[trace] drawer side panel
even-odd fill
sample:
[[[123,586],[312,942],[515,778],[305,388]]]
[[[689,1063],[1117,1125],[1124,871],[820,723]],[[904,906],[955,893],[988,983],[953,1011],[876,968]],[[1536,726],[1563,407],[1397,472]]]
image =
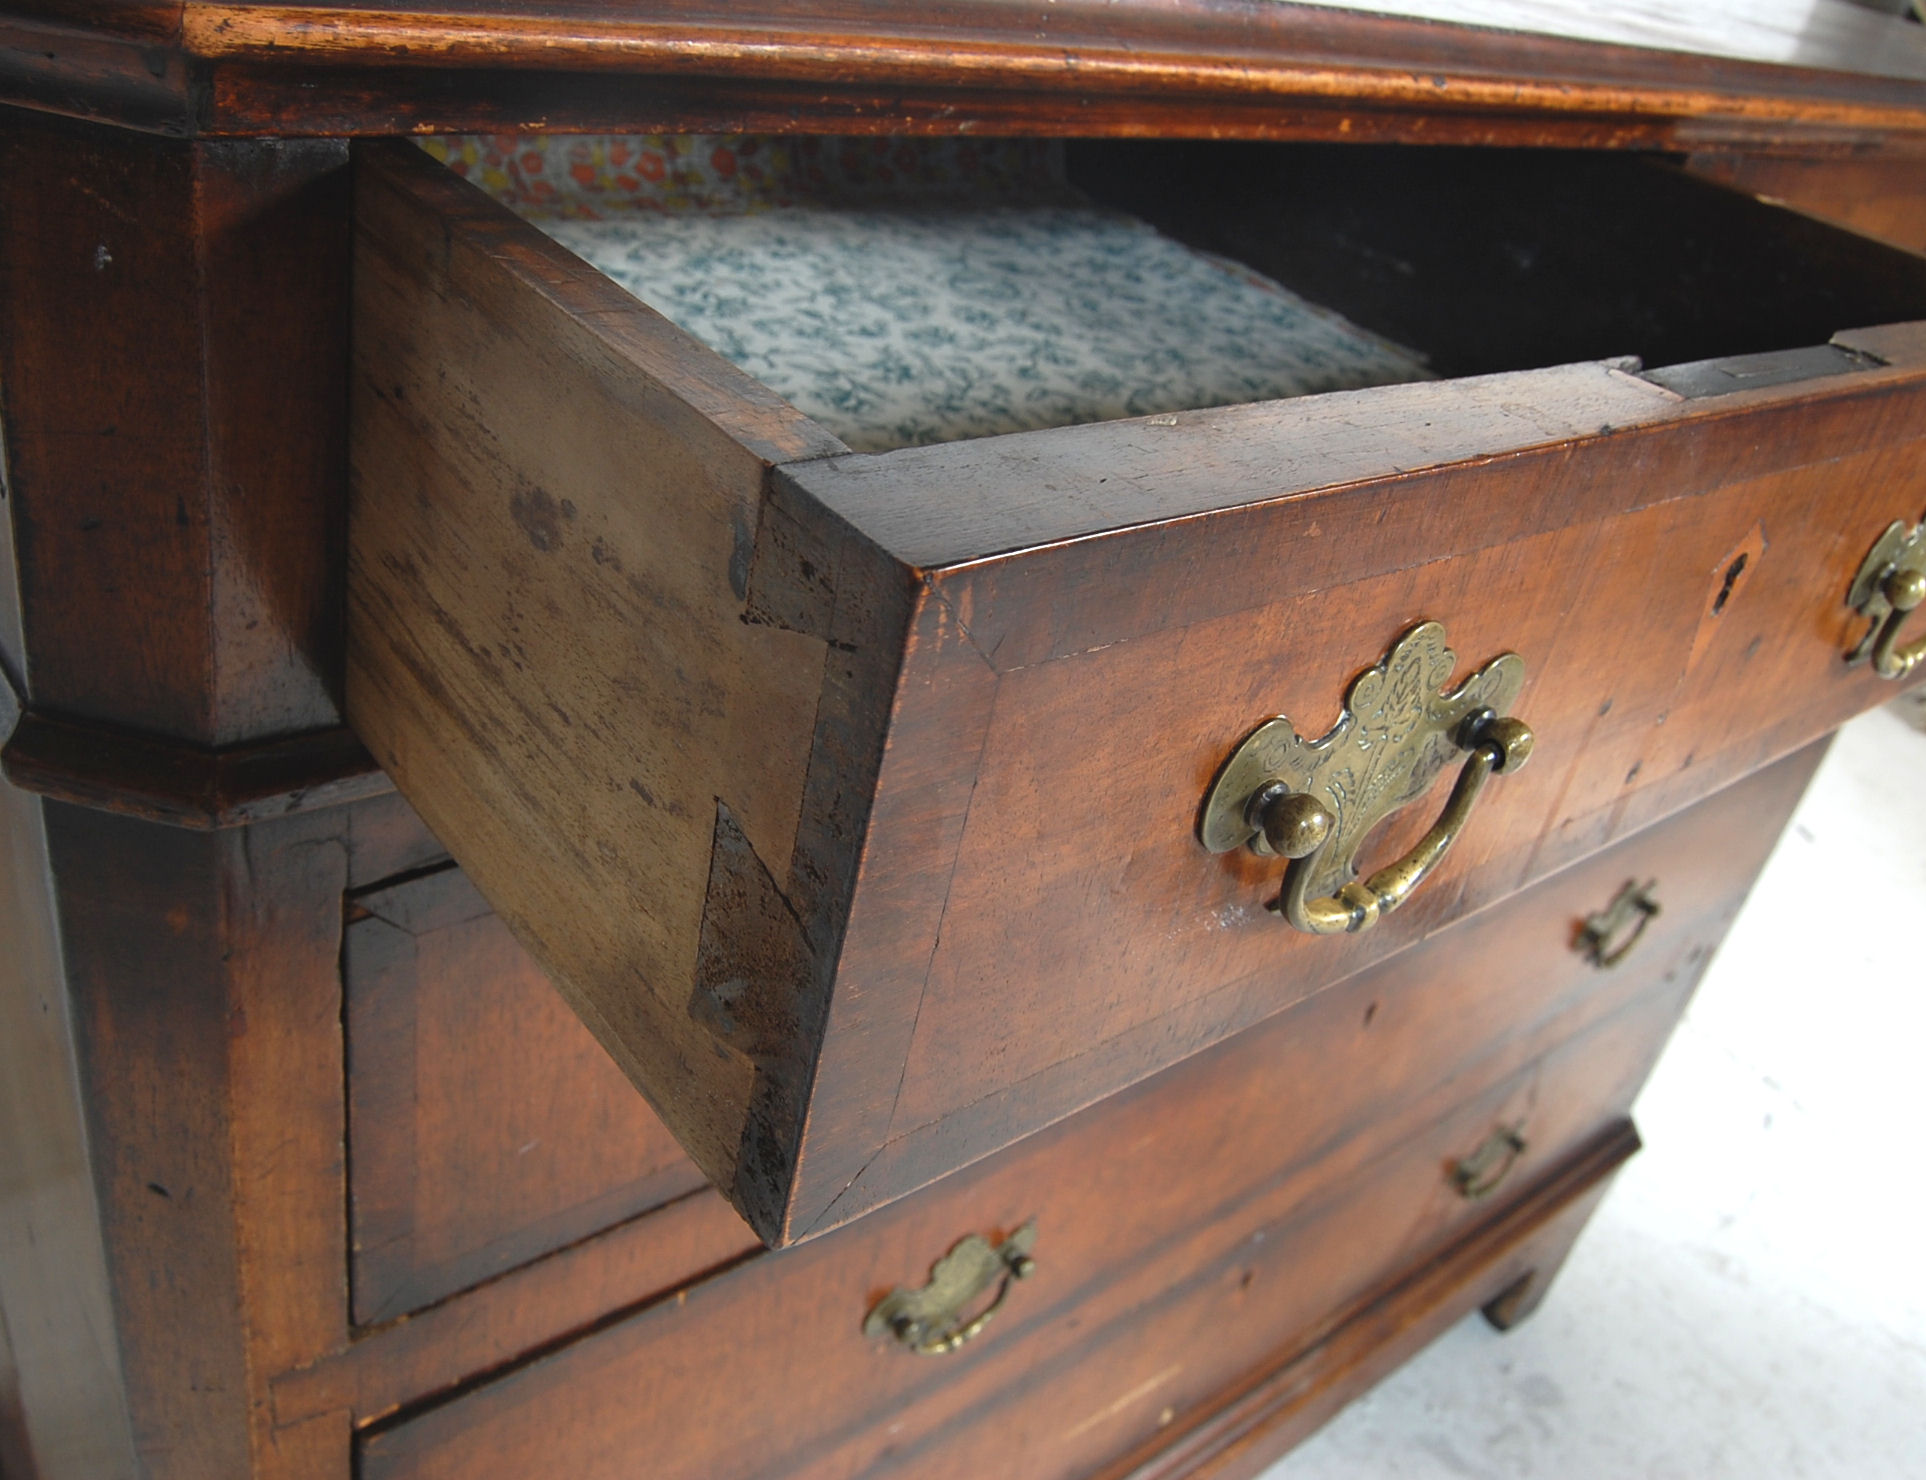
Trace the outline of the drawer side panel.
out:
[[[399,145],[358,155],[347,701],[352,722],[384,767],[706,1173],[769,1237],[776,1229],[809,1077],[826,972],[869,792],[862,776],[879,746],[908,591],[790,557],[792,547],[861,567],[864,549],[805,528],[764,549],[764,477],[772,459],[834,451],[842,444],[414,149]],[[821,602],[795,570],[807,570],[834,599]]]

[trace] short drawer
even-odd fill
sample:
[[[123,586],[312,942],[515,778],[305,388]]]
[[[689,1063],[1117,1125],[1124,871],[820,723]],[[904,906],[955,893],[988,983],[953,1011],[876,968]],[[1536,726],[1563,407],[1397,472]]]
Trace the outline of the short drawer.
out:
[[[1047,1132],[830,1237],[753,1261],[364,1439],[366,1477],[628,1476],[643,1453],[653,1480],[791,1475],[1080,1474],[1147,1440],[1321,1330],[1368,1293],[1417,1272],[1456,1241],[1584,1192],[1625,1111],[1816,759],[1807,752]],[[968,1232],[1000,1237],[1034,1221],[1036,1266],[975,1341],[930,1360],[864,1334],[865,1316],[893,1286],[921,1284],[934,1260]],[[1572,948],[1582,921],[1634,877],[1665,906],[1616,968],[1601,971]],[[1458,1163],[1500,1129],[1516,1130],[1526,1146],[1487,1198],[1466,1199],[1454,1184]]]
[[[1926,262],[1638,160],[1437,152],[1096,148],[1072,155],[1084,187],[1213,252],[1232,254],[1422,352],[1448,378],[861,454],[420,151],[397,145],[360,156],[348,708],[371,748],[703,1169],[772,1245],[831,1229],[1198,1051],[1818,736],[1892,687],[1843,659],[1867,628],[1844,599],[1876,535],[1926,506],[1926,330],[1883,321],[1926,318]],[[1337,820],[1320,891],[1399,857],[1439,813],[1473,736],[1445,721],[1490,699],[1536,734],[1530,765],[1492,778],[1433,875],[1372,929],[1313,939],[1278,919],[1279,861],[1203,845],[1206,798],[1241,740],[1285,714],[1307,765],[1329,755],[1319,794]],[[1406,771],[1377,769],[1416,706],[1431,725]],[[1408,803],[1370,841],[1378,797]],[[1643,373],[1629,354],[1706,363]]]
[[[401,1316],[705,1186],[704,1178],[456,867],[386,883],[352,897],[343,950],[348,1092],[349,1179],[353,1315],[358,1326],[374,1325]]]

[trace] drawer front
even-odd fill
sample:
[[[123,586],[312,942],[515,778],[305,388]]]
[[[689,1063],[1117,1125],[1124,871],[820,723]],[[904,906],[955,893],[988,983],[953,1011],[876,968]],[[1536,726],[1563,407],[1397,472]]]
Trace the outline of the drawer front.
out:
[[[565,1471],[593,1480],[630,1474],[644,1453],[652,1480],[789,1474],[1080,1473],[1138,1443],[1280,1353],[1343,1307],[1539,1189],[1625,1110],[1816,758],[1804,754],[1063,1125],[833,1237],[748,1264],[364,1441],[365,1476],[503,1476]],[[892,1286],[921,1283],[932,1261],[966,1233],[1005,1234],[1034,1218],[1036,1266],[978,1341],[936,1360],[863,1336],[864,1315]],[[1573,952],[1574,931],[1630,878],[1654,878],[1665,907],[1619,968],[1601,972]],[[1519,1127],[1528,1147],[1489,1199],[1468,1202],[1453,1188],[1450,1169],[1500,1127]]]
[[[898,724],[941,726],[942,665],[980,669],[980,650],[1007,641],[1028,652],[1000,675],[983,718],[936,910],[910,945],[892,912],[909,881],[894,875],[874,939],[859,898],[843,968],[871,989],[826,1045],[817,1076],[834,1086],[861,1075],[860,1054],[904,1065],[885,1108],[847,1106],[849,1140],[825,1147],[808,1176],[836,1189],[824,1217],[845,1220],[946,1163],[968,1159],[1311,993],[1828,728],[1889,690],[1840,660],[1852,637],[1838,599],[1863,553],[1857,532],[1882,525],[1894,496],[1926,506],[1921,444],[1882,447],[1866,422],[1872,450],[1531,534],[1518,505],[1540,479],[1572,493],[1562,519],[1591,487],[1667,486],[1642,456],[1587,476],[1571,466],[1507,469],[1525,488],[1487,490],[1488,507],[1518,521],[1509,531],[1437,528],[1426,505],[1472,496],[1407,486],[1283,505],[1200,541],[1200,564],[1222,568],[1225,591],[1307,584],[1259,611],[1217,612],[1219,585],[1191,588],[1195,607],[1151,604],[1166,552],[1073,546],[1036,560],[1062,563],[1041,593],[1006,591],[1038,572],[987,568],[958,577],[955,608],[973,614],[969,631],[938,631]],[[1337,721],[1344,689],[1415,616],[1442,621],[1461,657],[1456,677],[1508,650],[1522,655],[1527,676],[1516,710],[1537,737],[1528,766],[1490,780],[1453,852],[1401,911],[1362,933],[1319,938],[1293,931],[1265,906],[1278,896],[1283,866],[1240,849],[1212,858],[1199,848],[1193,822],[1219,766],[1251,729],[1274,713],[1294,717],[1308,739]],[[1366,871],[1396,859],[1440,815],[1450,780],[1392,820],[1360,856]],[[1334,569],[1281,573],[1264,552],[1349,540]],[[1116,637],[1082,652],[1054,636],[1067,606],[1103,610],[1092,627]],[[1741,417],[1709,461],[1745,458]],[[1742,578],[1715,616],[1727,571]]]
[[[460,180],[396,152],[364,168],[348,703],[368,743],[707,1173],[771,1244],[808,1238],[944,1175],[1285,1007],[1823,733],[1891,687],[1841,659],[1864,629],[1843,598],[1885,524],[1926,507],[1926,331],[1862,330],[1813,355],[1736,368],[1740,392],[1705,396],[1706,373],[1657,384],[1606,361],[1040,432],[860,457]],[[1213,777],[1243,736],[1279,713],[1310,743],[1338,724],[1353,683],[1422,620],[1441,622],[1456,668],[1427,676],[1442,688],[1508,652],[1523,661],[1515,712],[1538,737],[1529,767],[1491,780],[1453,851],[1397,914],[1354,936],[1302,937],[1263,908],[1281,887],[1276,861],[1203,849],[1196,825]],[[1777,264],[1879,285],[1871,303],[1926,306],[1926,265],[1748,202],[1719,239],[1772,234]],[[1445,805],[1441,780],[1361,851],[1366,872],[1398,856]]]
[[[458,870],[444,869],[355,895],[344,943],[349,1099],[351,1250],[354,1319],[361,1325],[385,1322],[706,1185],[673,1139]]]

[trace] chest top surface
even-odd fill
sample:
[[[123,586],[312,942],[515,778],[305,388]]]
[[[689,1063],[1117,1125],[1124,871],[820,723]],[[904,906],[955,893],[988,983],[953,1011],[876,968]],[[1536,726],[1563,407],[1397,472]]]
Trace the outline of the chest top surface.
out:
[[[13,1],[0,9],[0,99],[177,135],[296,135],[554,129],[753,127],[810,132],[962,132],[1192,135],[1684,147],[1715,141],[1762,145],[1821,136],[1843,145],[1926,134],[1926,28],[1840,0],[1703,0],[1684,6],[1558,0],[1335,0],[1319,6],[1252,0],[762,0],[730,5],[714,0],[479,0],[431,5],[347,0],[302,5],[250,0]]]

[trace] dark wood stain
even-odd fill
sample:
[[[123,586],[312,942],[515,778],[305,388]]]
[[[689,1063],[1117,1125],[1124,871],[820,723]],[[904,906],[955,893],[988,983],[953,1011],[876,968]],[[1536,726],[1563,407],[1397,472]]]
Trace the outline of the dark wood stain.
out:
[[[0,143],[0,382],[6,386],[7,452],[31,702],[43,710],[217,747],[336,724],[341,643],[339,567],[345,487],[347,152],[341,142],[167,144],[17,118]]]

